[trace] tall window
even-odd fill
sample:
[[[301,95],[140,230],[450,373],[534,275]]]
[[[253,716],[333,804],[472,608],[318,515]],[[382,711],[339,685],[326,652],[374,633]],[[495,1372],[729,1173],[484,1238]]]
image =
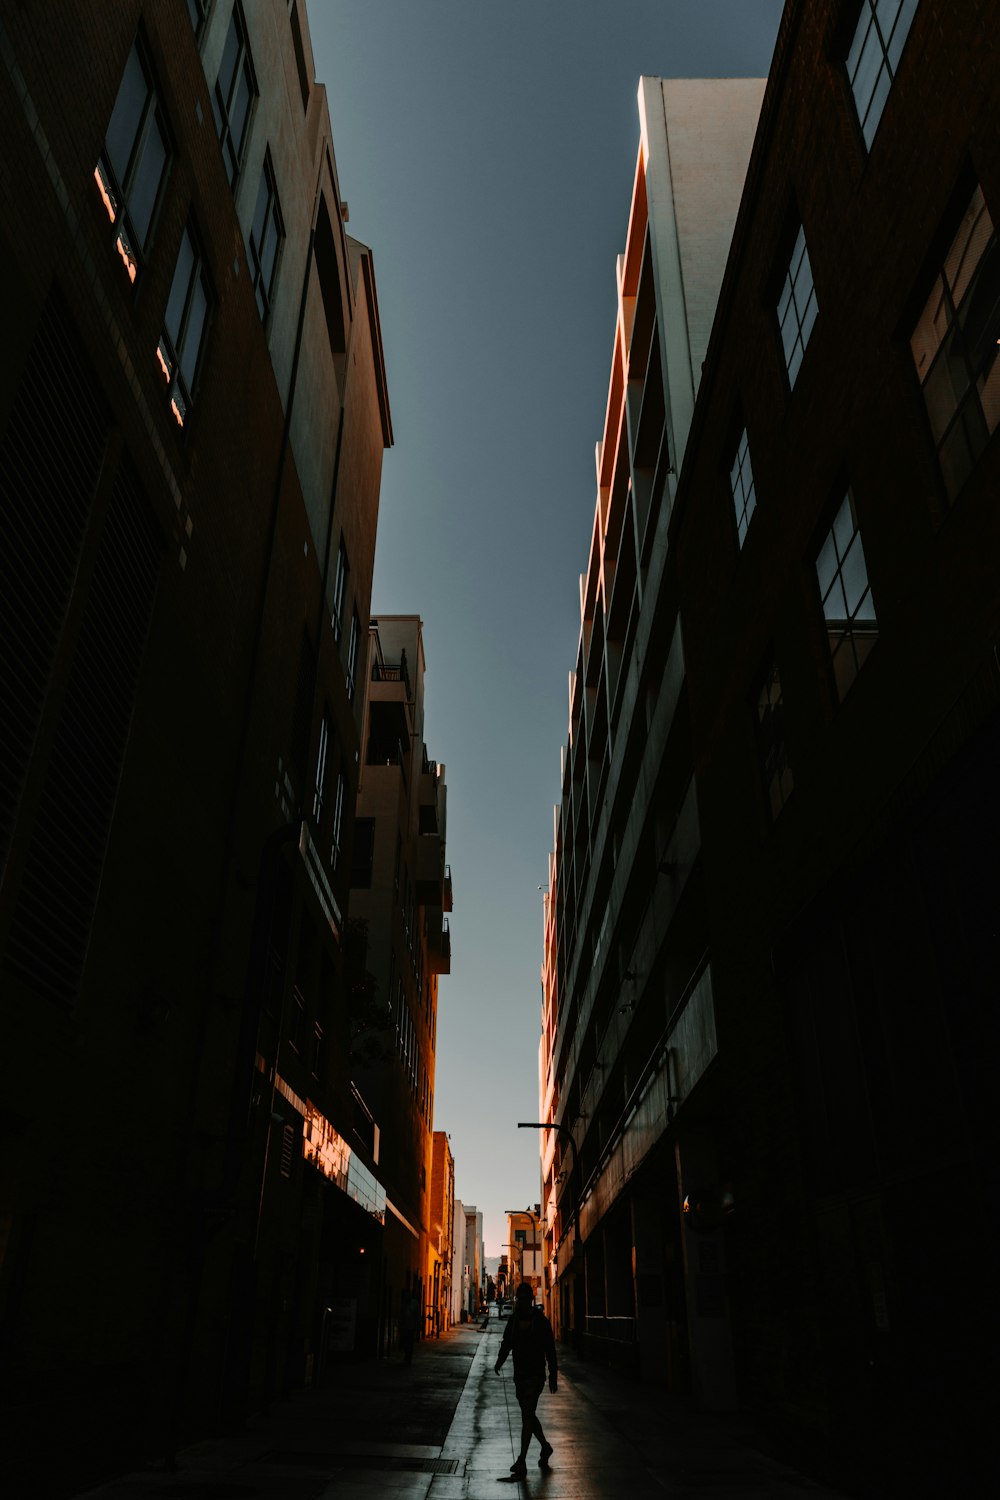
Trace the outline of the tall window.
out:
[[[272,299],[280,248],[284,238],[284,227],[277,194],[269,149],[265,154],[252,227],[249,238],[250,265],[253,288],[262,320],[266,319]]]
[[[360,635],[360,624],[357,612],[355,609],[352,613],[351,627],[348,646],[348,654],[346,674],[348,697],[352,702],[355,696],[357,663]]]
[[[839,695],[843,699],[877,638],[876,616],[852,493],[848,489],[817,559],[816,568],[822,605],[830,643],[834,673]]]
[[[325,713],[321,719],[319,744],[316,763],[313,806],[313,818],[318,823],[322,815],[325,792],[329,737],[329,723]]]
[[[760,674],[755,690],[755,729],[762,771],[772,818],[776,818],[787,801],[793,786],[793,778],[786,751],[780,674],[773,657],[769,657]]]
[[[207,0],[187,0],[187,7],[192,27],[196,36],[199,35],[204,22],[207,8]]]
[[[738,444],[736,455],[730,473],[730,480],[737,523],[739,546],[742,548],[756,506],[754,482],[749,453],[747,432],[744,428]]]
[[[235,185],[239,172],[248,135],[253,102],[258,92],[248,40],[246,24],[240,3],[236,0],[233,10],[213,95],[213,110],[227,174],[231,185]]]
[[[805,239],[804,227],[800,225],[777,307],[777,314],[790,385],[794,384],[818,311],[814,282]]]
[[[343,812],[345,789],[345,779],[342,772],[338,772],[334,803],[331,842],[331,864],[334,869],[338,867],[342,843],[342,834]]]
[[[863,0],[846,65],[866,146],[870,148],[879,123],[919,0]]]
[[[342,632],[343,616],[347,577],[350,570],[345,542],[341,534],[336,568],[331,615],[331,622],[335,637],[339,642]]]
[[[131,281],[135,280],[141,265],[169,156],[168,135],[147,60],[138,37],[128,57],[94,177],[116,234],[115,243]]]
[[[1000,248],[981,188],[977,185],[911,338],[911,351],[920,381],[948,493],[954,499],[1000,420],[1000,362],[997,357],[1000,338]]]
[[[210,290],[199,247],[189,224],[183,233],[164,319],[164,326],[157,350],[158,361],[167,383],[171,410],[179,426],[184,426],[191,402],[210,305]]]

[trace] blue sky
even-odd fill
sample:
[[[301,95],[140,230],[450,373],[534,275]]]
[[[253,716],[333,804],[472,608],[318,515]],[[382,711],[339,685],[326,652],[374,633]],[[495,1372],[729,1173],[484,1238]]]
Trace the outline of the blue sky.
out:
[[[783,0],[307,0],[317,77],[327,87],[342,196],[350,207],[349,231],[373,248],[395,442],[385,457],[372,612],[421,614],[427,655],[426,732],[429,754],[448,766],[448,855],[453,874],[452,973],[440,982],[435,1125],[451,1135],[458,1195],[484,1210],[487,1255],[498,1255],[506,1229],[504,1212],[539,1198],[538,1141],[515,1122],[537,1118],[542,900],[568,715],[567,685],[579,633],[579,573],[585,569],[595,502],[594,448],[604,421],[615,314],[615,257],[623,249],[638,143],[637,85],[640,76],[764,76],[769,68]]]

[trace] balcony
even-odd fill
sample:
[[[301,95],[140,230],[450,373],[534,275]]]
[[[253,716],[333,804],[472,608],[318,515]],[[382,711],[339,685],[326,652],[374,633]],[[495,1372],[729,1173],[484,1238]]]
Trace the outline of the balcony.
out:
[[[451,973],[451,948],[449,923],[445,920],[442,924],[440,934],[428,935],[428,965],[430,972],[438,975]]]
[[[445,912],[450,913],[453,909],[452,879],[450,865],[446,863],[444,872],[443,895],[443,908]]]
[[[443,841],[437,833],[419,833],[416,843],[415,882],[417,903],[427,907],[443,907],[443,891],[445,870]]]

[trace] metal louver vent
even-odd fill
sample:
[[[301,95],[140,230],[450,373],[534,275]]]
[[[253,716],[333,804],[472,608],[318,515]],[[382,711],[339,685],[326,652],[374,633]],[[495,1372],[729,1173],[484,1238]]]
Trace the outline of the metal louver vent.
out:
[[[10,846],[19,797],[30,758],[58,640],[61,632],[110,425],[98,388],[69,315],[56,292],[46,301],[0,447],[0,696],[4,729],[0,739],[0,879]]]
[[[152,512],[124,462],[115,480],[26,859],[7,946],[6,966],[39,993],[65,1005],[75,999],[84,965],[129,728],[141,660],[153,604],[161,547]]]
[[[295,1129],[291,1124],[285,1124],[282,1133],[280,1165],[281,1176],[290,1177],[291,1173],[294,1153]]]

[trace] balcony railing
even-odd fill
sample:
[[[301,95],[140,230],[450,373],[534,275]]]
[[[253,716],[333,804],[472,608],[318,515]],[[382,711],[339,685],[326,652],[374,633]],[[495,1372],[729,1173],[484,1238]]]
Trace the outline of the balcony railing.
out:
[[[372,681],[385,682],[402,682],[406,687],[408,696],[412,695],[407,663],[405,657],[398,663],[394,664],[373,660],[371,672]]]

